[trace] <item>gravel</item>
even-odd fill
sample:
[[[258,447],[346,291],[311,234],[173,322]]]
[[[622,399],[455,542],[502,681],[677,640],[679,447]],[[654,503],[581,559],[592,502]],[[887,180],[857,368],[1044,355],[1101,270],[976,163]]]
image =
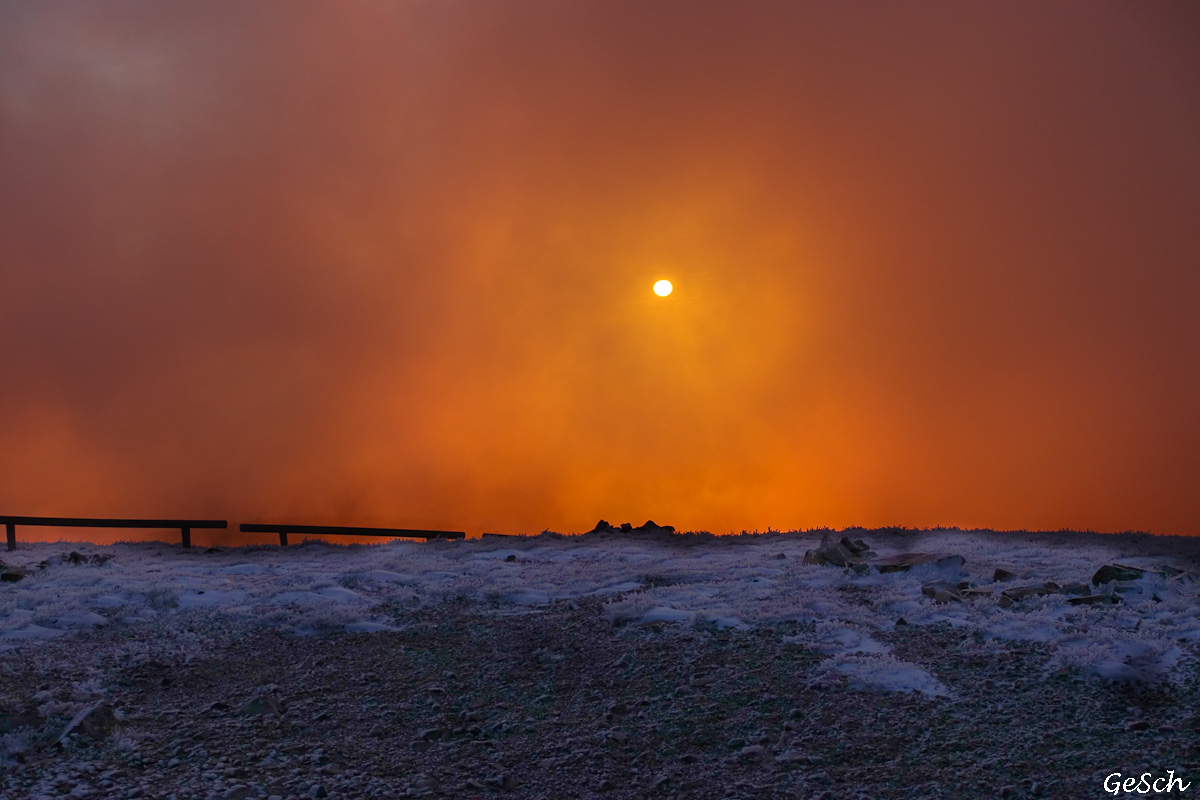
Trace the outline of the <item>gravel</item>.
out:
[[[1045,645],[1011,641],[1002,653],[981,646],[980,632],[945,625],[903,626],[876,636],[899,658],[920,665],[952,691],[948,698],[896,692],[853,691],[817,666],[825,656],[791,641],[805,624],[789,622],[743,630],[669,624],[612,624],[597,597],[514,615],[477,602],[455,601],[433,608],[390,606],[384,610],[400,631],[296,637],[201,610],[134,630],[103,629],[19,647],[0,656],[0,725],[11,759],[0,771],[3,797],[156,798],[553,798],[871,798],[1100,797],[1105,775],[1177,772],[1185,781],[1200,778],[1200,689],[1194,676],[1168,685],[1107,684],[1051,667]],[[116,711],[117,726],[95,740],[77,732],[52,745],[77,710],[102,698]]]

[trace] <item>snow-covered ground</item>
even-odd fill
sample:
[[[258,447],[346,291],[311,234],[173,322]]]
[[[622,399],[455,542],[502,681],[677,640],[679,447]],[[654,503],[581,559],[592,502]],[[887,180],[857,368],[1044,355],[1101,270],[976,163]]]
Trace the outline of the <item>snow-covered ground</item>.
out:
[[[945,623],[978,631],[968,642],[974,652],[1002,652],[1011,639],[1045,642],[1050,653],[1047,670],[1064,666],[1108,680],[1176,680],[1195,668],[1196,641],[1200,641],[1200,583],[1148,573],[1139,580],[1103,587],[1120,595],[1122,604],[1075,606],[1064,593],[1023,599],[1008,609],[997,603],[1000,590],[1023,585],[1089,583],[1099,566],[1115,562],[1148,567],[1166,563],[1195,571],[1195,565],[1180,558],[1180,540],[1092,534],[1012,534],[946,531],[859,534],[882,556],[915,551],[959,554],[965,562],[884,574],[802,563],[805,552],[820,542],[819,532],[730,537],[561,536],[340,546],[314,541],[287,547],[247,547],[209,552],[161,543],[124,543],[104,547],[82,543],[26,544],[2,557],[6,563],[31,570],[18,582],[0,584],[0,653],[98,626],[139,626],[152,619],[184,619],[197,608],[215,611],[251,625],[274,626],[301,635],[340,630],[367,633],[394,629],[384,602],[433,606],[455,597],[476,601],[488,614],[535,613],[545,604],[587,597],[603,597],[605,613],[613,623],[742,628],[790,620],[809,622],[794,640],[826,653],[823,675],[854,688],[953,694],[922,666],[897,659],[875,633],[893,629],[901,617],[910,625]],[[939,604],[923,594],[922,585],[938,579],[988,588],[997,567],[1021,577],[995,587],[995,594]],[[113,556],[103,563],[73,564],[62,556],[69,551]]]

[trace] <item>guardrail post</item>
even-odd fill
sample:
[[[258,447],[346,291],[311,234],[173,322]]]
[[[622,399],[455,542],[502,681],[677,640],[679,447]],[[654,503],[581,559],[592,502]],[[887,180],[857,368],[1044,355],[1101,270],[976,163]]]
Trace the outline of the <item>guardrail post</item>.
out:
[[[182,546],[185,548],[190,548],[191,544],[190,537],[190,527],[181,527],[182,541]]]
[[[279,532],[280,545],[285,547],[288,543],[287,538],[287,533],[283,531]]]
[[[6,524],[6,530],[7,550],[12,551],[16,549],[16,544],[15,523],[10,522]]]

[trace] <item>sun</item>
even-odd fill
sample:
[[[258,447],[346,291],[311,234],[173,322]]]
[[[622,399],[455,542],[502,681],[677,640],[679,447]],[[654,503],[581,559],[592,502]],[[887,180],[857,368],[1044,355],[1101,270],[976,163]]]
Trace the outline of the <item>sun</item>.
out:
[[[665,297],[672,293],[673,287],[670,281],[664,279],[656,282],[653,287],[655,294],[661,297]]]

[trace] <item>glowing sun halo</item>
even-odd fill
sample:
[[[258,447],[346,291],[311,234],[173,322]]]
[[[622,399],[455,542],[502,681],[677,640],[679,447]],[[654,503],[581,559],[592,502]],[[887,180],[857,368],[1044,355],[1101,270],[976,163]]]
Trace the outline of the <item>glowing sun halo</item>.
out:
[[[665,297],[672,293],[673,287],[670,281],[664,279],[656,282],[653,287],[655,294],[661,297]]]

